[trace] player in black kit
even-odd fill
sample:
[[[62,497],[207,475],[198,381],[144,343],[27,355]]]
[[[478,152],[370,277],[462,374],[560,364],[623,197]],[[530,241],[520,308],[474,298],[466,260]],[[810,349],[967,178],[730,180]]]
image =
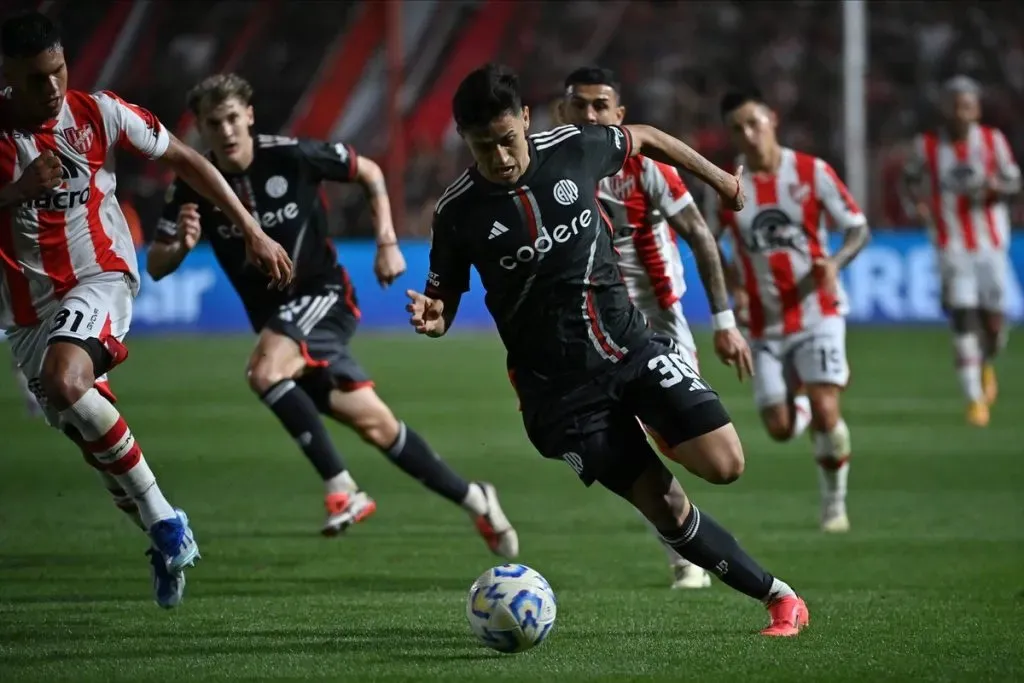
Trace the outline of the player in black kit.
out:
[[[611,240],[611,226],[595,196],[599,180],[618,172],[626,159],[637,153],[690,170],[720,193],[726,205],[739,210],[744,202],[738,181],[676,139],[648,126],[564,126],[528,137],[529,109],[522,105],[516,74],[492,64],[467,75],[453,98],[453,117],[476,162],[442,194],[435,211],[426,293],[409,291],[411,323],[418,333],[438,337],[450,330],[472,266],[477,269],[486,292],[486,302],[506,348],[509,373],[519,394],[527,435],[543,457],[564,460],[588,486],[595,481],[631,502],[683,557],[717,575],[728,586],[766,603],[772,621],[762,634],[793,637],[809,620],[806,604],[788,585],[769,574],[744,552],[729,533],[689,502],[678,481],[652,450],[637,419],[654,429],[670,450],[673,459],[711,483],[728,484],[740,476],[745,462],[739,438],[717,395],[675,351],[668,340],[654,336],[631,301],[620,278]],[[729,363],[741,363],[746,344],[734,329],[734,344],[721,354]]]
[[[389,200],[380,167],[344,144],[263,135],[253,138],[252,86],[235,74],[213,76],[196,85],[187,98],[205,142],[211,149],[210,158],[263,227],[293,258],[295,278],[289,291],[268,290],[268,277],[245,265],[243,243],[234,225],[180,181],[169,188],[165,209],[146,266],[154,280],[173,272],[203,234],[209,241],[220,264],[240,296],[258,340],[247,367],[250,388],[271,408],[325,481],[327,517],[322,533],[331,536],[372,514],[376,503],[357,487],[329,437],[319,413],[327,415],[352,428],[365,441],[381,450],[399,467],[432,490],[466,509],[493,553],[509,558],[518,555],[518,536],[503,513],[492,484],[465,481],[444,462],[417,433],[397,419],[374,391],[372,381],[350,353],[349,342],[360,320],[356,296],[345,269],[339,264],[327,233],[326,209],[318,192],[323,181],[358,182],[368,190],[374,217],[378,249],[374,267],[381,286],[388,286],[406,269],[391,221]]]

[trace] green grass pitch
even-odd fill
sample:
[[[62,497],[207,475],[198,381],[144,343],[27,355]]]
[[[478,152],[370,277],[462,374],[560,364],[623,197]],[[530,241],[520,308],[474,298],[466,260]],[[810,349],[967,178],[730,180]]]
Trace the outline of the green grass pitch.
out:
[[[525,439],[497,339],[468,334],[434,342],[409,335],[362,335],[355,346],[386,400],[465,476],[493,480],[521,537],[523,561],[546,575],[560,599],[558,623],[546,644],[524,655],[498,655],[476,645],[465,624],[464,599],[471,580],[499,560],[489,554],[461,511],[423,489],[340,427],[331,427],[357,479],[378,500],[378,515],[337,540],[319,538],[321,491],[317,477],[270,413],[249,394],[242,376],[251,338],[135,338],[128,363],[113,374],[122,407],[170,499],[190,512],[204,558],[189,576],[187,601],[177,611],[163,612],[151,602],[145,540],[113,506],[75,450],[40,423],[27,420],[12,386],[0,376],[0,680],[169,681],[226,679],[512,681],[1007,681],[1024,679],[1024,358],[1013,342],[1000,364],[1003,393],[986,431],[967,427],[952,370],[949,337],[940,329],[852,330],[849,341],[854,380],[843,398],[854,444],[850,507],[853,530],[845,537],[826,537],[817,531],[817,486],[809,439],[786,445],[772,444],[760,429],[749,391],[705,353],[705,374],[723,396],[745,443],[748,471],[736,485],[716,488],[680,474],[693,499],[734,533],[753,555],[804,594],[811,609],[812,626],[795,640],[768,640],[754,635],[767,619],[761,606],[719,584],[704,592],[671,592],[663,554],[628,505],[601,489],[584,489],[566,465],[542,460]]]

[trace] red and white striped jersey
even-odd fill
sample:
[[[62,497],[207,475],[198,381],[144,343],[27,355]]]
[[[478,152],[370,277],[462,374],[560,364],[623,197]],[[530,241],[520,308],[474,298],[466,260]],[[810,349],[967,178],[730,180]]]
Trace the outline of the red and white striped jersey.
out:
[[[103,168],[109,151],[117,144],[153,159],[163,155],[169,144],[169,134],[153,114],[108,92],[91,94],[68,90],[59,115],[35,130],[15,129],[11,124],[9,97],[0,98],[0,186],[16,181],[27,166],[45,150],[51,150],[61,162],[63,183],[55,190],[19,205],[0,208],[0,285],[0,328],[36,325],[79,281],[101,272],[123,272],[131,276],[135,288],[139,281],[136,255],[130,230],[115,197],[116,180],[114,174]]]
[[[671,166],[638,155],[627,159],[621,171],[600,181],[598,195],[608,208],[614,231],[614,245],[619,254],[619,268],[632,300],[642,306],[654,305],[667,310],[685,293],[683,267],[674,233],[665,219],[693,203],[692,197],[677,171]]]
[[[905,171],[910,181],[920,181],[928,195],[933,225],[929,226],[936,246],[941,250],[974,252],[979,250],[1006,249],[1011,229],[1008,205],[1000,197],[984,190],[986,183],[995,178],[1010,180],[1020,177],[1020,171],[1004,135],[996,129],[976,124],[970,127],[966,140],[952,141],[945,132],[924,133],[916,138]]]
[[[780,166],[775,174],[753,174],[745,169],[742,179],[747,204],[738,212],[724,210],[715,192],[707,193],[710,205],[704,215],[714,231],[721,233],[728,229],[749,301],[749,327],[752,338],[780,337],[811,328],[824,317],[847,314],[847,297],[840,284],[837,296],[828,294],[816,280],[812,267],[814,260],[829,256],[827,225],[841,231],[865,225],[865,217],[841,180],[826,161],[783,147]]]

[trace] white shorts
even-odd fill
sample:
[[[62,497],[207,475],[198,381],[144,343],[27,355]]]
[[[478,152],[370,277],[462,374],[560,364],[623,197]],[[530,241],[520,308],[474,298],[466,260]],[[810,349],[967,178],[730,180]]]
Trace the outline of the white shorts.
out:
[[[994,312],[1003,312],[1005,307],[1006,280],[1009,269],[1007,252],[1000,250],[988,250],[972,252],[940,252],[939,257],[939,264],[942,286],[942,300],[947,309],[981,309]]]
[[[696,345],[692,333],[684,315],[680,302],[676,301],[669,309],[662,308],[655,302],[650,306],[637,305],[647,318],[650,327],[653,331],[670,337],[679,348],[683,358],[699,372],[699,368]]]
[[[121,273],[101,273],[79,282],[49,313],[37,326],[10,328],[7,334],[14,360],[29,382],[29,386],[43,407],[47,420],[52,426],[59,427],[59,416],[48,408],[39,380],[46,352],[51,340],[62,338],[85,340],[94,338],[103,341],[111,337],[121,342],[129,330],[134,296],[128,276]],[[106,385],[106,375],[97,378],[97,384]]]
[[[845,319],[837,316],[831,316],[823,319],[812,328],[780,339],[753,340],[751,344],[755,374],[753,379],[755,403],[760,409],[786,402],[791,393],[802,384],[830,384],[845,387],[849,379],[850,372],[847,360],[845,341]]]

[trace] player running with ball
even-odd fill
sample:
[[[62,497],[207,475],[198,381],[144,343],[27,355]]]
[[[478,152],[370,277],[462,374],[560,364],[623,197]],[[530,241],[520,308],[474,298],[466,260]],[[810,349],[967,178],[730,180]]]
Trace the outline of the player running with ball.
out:
[[[90,94],[67,89],[68,73],[60,37],[54,24],[40,13],[28,13],[6,20],[0,28],[5,78],[10,87],[0,102],[0,328],[7,332],[13,356],[39,400],[48,423],[71,438],[100,473],[115,502],[149,534],[157,604],[168,608],[181,603],[185,581],[183,570],[200,556],[186,515],[166,500],[140,447],[114,403],[114,396],[100,379],[128,357],[124,342],[140,282],[132,237],[114,194],[115,178],[104,166],[108,153],[118,146],[163,162],[238,225],[245,259],[270,273],[268,283],[285,287],[291,279],[291,263],[283,249],[266,237],[213,166],[197,153],[174,138],[151,113],[108,92]]]
[[[600,181],[599,197],[611,220],[619,268],[631,299],[644,315],[653,330],[671,338],[686,361],[699,372],[696,346],[680,301],[685,291],[683,267],[675,236],[680,235],[691,248],[708,295],[716,326],[736,327],[715,237],[708,228],[689,191],[674,167],[640,155],[627,160],[619,172]],[[564,98],[559,109],[564,122],[578,125],[622,125],[626,110],[621,101],[621,90],[613,73],[607,69],[585,66],[566,77]],[[704,570],[681,557],[674,549],[663,543],[674,575],[673,588],[703,588],[711,585],[710,577]],[[718,329],[715,341],[728,344],[729,333]]]
[[[717,395],[666,338],[654,334],[630,299],[620,276],[609,222],[596,198],[599,181],[618,172],[637,153],[689,169],[723,195],[727,205],[741,210],[744,196],[736,178],[715,167],[680,141],[648,126],[565,126],[528,137],[529,110],[522,105],[517,75],[491,64],[469,74],[460,85],[452,102],[455,121],[476,162],[444,192],[435,209],[426,293],[409,291],[411,323],[418,333],[438,338],[450,330],[474,266],[486,291],[486,302],[508,353],[507,366],[520,398],[527,435],[543,457],[565,461],[588,486],[595,481],[632,503],[681,556],[717,575],[727,585],[766,604],[772,623],[761,632],[769,636],[794,636],[809,621],[806,605],[787,584],[771,576],[743,551],[730,534],[690,502],[679,483],[651,447],[637,418],[660,434],[674,460],[711,483],[728,484],[743,472],[744,458],[739,438]],[[749,351],[738,330],[730,331],[728,358],[738,364]]]
[[[733,271],[737,309],[745,308],[755,367],[754,388],[755,400],[768,434],[777,441],[796,439],[810,425],[819,473],[822,508],[820,522],[823,532],[846,532],[849,527],[846,500],[851,445],[850,433],[840,411],[840,393],[849,379],[845,340],[846,296],[837,273],[852,261],[870,238],[866,219],[833,169],[821,159],[780,146],[776,137],[777,117],[756,91],[728,93],[722,100],[720,112],[741,155],[736,163],[745,170],[740,176],[749,203],[740,210],[721,205],[712,195],[706,215],[717,233],[730,236],[734,249]],[[844,234],[844,242],[835,255],[829,254],[827,224]]]
[[[266,277],[246,266],[237,223],[178,181],[171,187],[146,268],[156,280],[176,269],[204,234],[216,257],[238,293],[258,338],[247,368],[249,386],[289,432],[324,481],[327,516],[321,532],[330,537],[373,514],[377,503],[358,487],[329,436],[321,414],[343,423],[409,475],[468,512],[491,551],[507,559],[518,554],[518,537],[501,508],[493,485],[466,481],[449,467],[417,432],[396,417],[375,391],[373,382],[348,347],[360,319],[356,296],[346,270],[340,265],[327,232],[327,213],[319,191],[323,181],[360,183],[370,196],[378,247],[374,270],[382,286],[388,286],[406,270],[391,220],[390,203],[380,166],[344,144],[266,135],[253,136],[252,86],[238,75],[213,75],[197,85],[186,98],[214,163],[264,230],[289,251],[295,265],[295,285],[287,291],[268,289]]]

